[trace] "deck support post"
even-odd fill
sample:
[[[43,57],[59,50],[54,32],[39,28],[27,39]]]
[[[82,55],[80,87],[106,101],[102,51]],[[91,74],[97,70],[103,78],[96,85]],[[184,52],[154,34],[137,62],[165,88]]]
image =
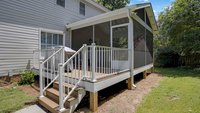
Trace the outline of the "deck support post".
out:
[[[90,92],[90,109],[92,112],[96,112],[98,108],[98,92]]]
[[[145,70],[143,73],[143,79],[146,79],[147,75],[147,71]]]
[[[132,90],[133,88],[133,77],[132,75],[129,79],[128,77],[128,90]]]
[[[151,68],[151,73],[155,72],[154,71],[154,67]]]

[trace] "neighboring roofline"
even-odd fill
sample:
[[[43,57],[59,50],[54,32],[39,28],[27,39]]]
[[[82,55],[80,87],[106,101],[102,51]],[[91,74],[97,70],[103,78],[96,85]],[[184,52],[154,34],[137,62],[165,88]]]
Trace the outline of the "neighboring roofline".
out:
[[[66,25],[67,28],[76,29],[92,25],[101,23],[112,20],[121,18],[126,17],[128,16],[127,12],[128,10],[132,12],[134,12],[136,10],[143,8],[147,9],[149,11],[150,15],[154,16],[154,17],[149,18],[152,20],[150,20],[152,25],[153,25],[152,27],[154,31],[154,32],[158,30],[157,26],[154,14],[152,8],[151,4],[149,3],[145,3],[141,4],[137,4],[130,6],[128,6],[124,8],[119,9],[105,13],[92,17],[84,19],[84,20],[79,21]]]
[[[105,12],[107,12],[111,11],[102,5],[93,0],[84,0],[87,2],[91,4],[97,8],[100,9]]]

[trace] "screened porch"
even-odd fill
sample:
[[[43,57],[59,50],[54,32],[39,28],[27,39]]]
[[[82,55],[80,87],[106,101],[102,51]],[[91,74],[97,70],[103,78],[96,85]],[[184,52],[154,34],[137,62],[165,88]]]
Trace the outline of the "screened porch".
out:
[[[127,72],[132,70],[132,74],[136,74],[140,72],[144,71],[144,69],[149,68],[153,66],[153,31],[157,30],[152,10],[150,8],[150,4],[139,6],[131,6],[104,14],[89,18],[81,21],[66,25],[70,33],[71,45],[72,49],[78,50],[85,44],[87,45],[86,54],[86,58],[85,64],[87,72],[87,78],[91,79],[95,79],[94,81],[99,78],[124,72]],[[92,70],[94,70],[95,78],[92,77]]]

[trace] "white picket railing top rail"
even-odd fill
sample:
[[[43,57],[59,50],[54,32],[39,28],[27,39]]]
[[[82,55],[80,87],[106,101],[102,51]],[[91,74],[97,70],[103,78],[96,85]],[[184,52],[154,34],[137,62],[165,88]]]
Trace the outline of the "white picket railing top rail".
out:
[[[67,61],[62,64],[63,69],[74,57],[84,49],[87,45],[83,45],[79,50],[70,57]]]
[[[61,51],[64,47],[61,47],[60,49],[55,52],[45,60],[41,63],[43,64],[45,63],[54,56]]]

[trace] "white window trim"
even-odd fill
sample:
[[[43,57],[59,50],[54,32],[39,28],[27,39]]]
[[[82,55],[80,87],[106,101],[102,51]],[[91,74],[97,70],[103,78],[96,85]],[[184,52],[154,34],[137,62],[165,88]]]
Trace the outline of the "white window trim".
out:
[[[39,28],[39,37],[38,35],[39,39],[39,48],[41,51],[42,47],[41,49],[42,45],[41,40],[42,36],[41,35],[42,32],[55,34],[62,35],[63,35],[63,45],[61,46],[65,46],[65,35],[64,31],[55,30],[42,28]],[[46,34],[46,36],[47,36],[47,35]],[[52,37],[52,39],[53,39],[53,38]],[[52,41],[52,43],[53,43],[53,42]],[[59,43],[59,42],[58,41],[58,43]]]
[[[86,14],[86,4],[85,3],[80,1],[79,4],[79,14],[83,16],[87,15]],[[81,7],[81,3],[83,6],[84,4],[84,15],[81,10],[83,10]]]

